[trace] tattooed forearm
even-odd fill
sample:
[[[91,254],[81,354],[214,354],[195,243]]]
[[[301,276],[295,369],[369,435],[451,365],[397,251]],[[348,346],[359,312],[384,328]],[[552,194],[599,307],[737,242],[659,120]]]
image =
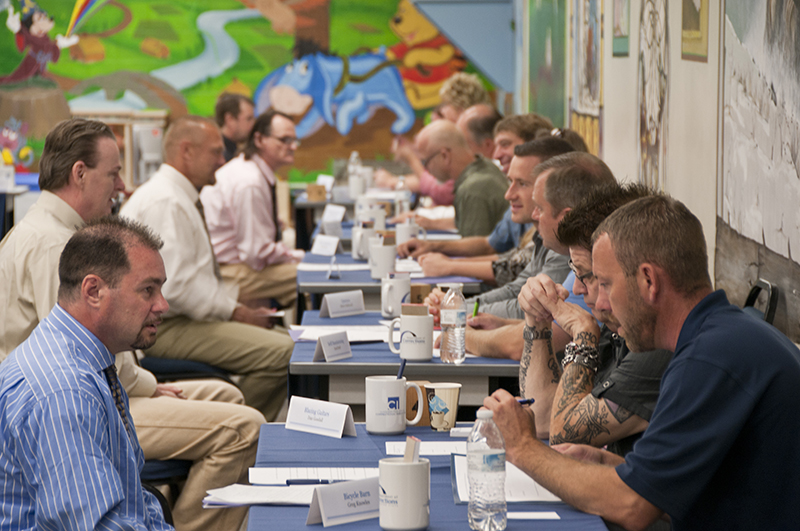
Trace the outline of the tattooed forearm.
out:
[[[560,394],[558,403],[554,405],[554,416],[559,416],[571,405],[578,404],[583,397],[590,393],[594,384],[594,372],[583,366],[573,363],[567,367],[562,376],[560,382]]]
[[[526,339],[524,344],[523,351],[520,361],[519,374],[519,385],[520,393],[523,398],[530,398],[526,396],[526,383],[527,373],[530,366],[532,342]]]
[[[579,345],[583,345],[598,346],[598,335],[588,331],[578,332],[574,339],[574,342]]]
[[[525,397],[525,392],[528,374],[531,364],[531,358],[533,354],[534,342],[543,339],[547,346],[548,355],[547,366],[553,373],[552,383],[557,383],[560,376],[553,352],[551,339],[552,337],[552,331],[547,328],[541,330],[536,327],[525,325],[523,329],[523,337],[524,341],[523,352],[520,361],[519,379],[520,393]],[[554,362],[556,366],[554,370],[553,365]]]
[[[553,433],[550,438],[550,444],[556,444],[566,442],[581,444],[592,444],[599,435],[611,433],[605,426],[609,424],[608,411],[601,407],[599,401],[592,399],[581,403],[570,412],[566,416],[564,425],[560,433]]]
[[[551,348],[551,354],[548,360],[548,367],[551,372],[551,383],[558,384],[561,376],[561,367],[557,360],[552,354],[552,346]]]

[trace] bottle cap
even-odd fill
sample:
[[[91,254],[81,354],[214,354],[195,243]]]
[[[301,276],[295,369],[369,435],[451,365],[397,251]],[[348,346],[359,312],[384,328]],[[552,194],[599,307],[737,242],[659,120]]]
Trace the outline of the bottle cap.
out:
[[[493,418],[493,411],[488,409],[479,409],[477,412],[477,419],[489,419]]]

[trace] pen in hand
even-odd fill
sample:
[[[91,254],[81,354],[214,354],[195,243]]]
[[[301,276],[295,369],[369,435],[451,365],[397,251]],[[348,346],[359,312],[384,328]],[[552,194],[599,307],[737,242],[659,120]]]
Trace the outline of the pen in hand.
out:
[[[474,305],[473,315],[472,316],[473,318],[477,316],[478,311],[480,302],[478,301],[477,299]]]
[[[522,405],[529,405],[534,403],[535,401],[536,400],[532,398],[528,398],[526,399],[518,399],[518,403]]]

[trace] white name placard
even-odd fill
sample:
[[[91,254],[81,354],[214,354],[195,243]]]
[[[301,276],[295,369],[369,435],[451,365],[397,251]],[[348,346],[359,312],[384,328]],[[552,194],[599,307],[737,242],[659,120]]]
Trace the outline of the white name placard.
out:
[[[347,332],[343,331],[342,332],[325,335],[319,338],[316,346],[313,361],[317,362],[322,361],[332,362],[353,357],[347,335]]]
[[[334,176],[330,175],[323,174],[319,174],[317,177],[316,184],[325,186],[326,192],[330,192],[333,187],[335,183],[335,179]]]
[[[357,436],[351,409],[348,405],[318,400],[297,396],[291,396],[285,428],[292,430],[338,438],[342,438],[342,435]]]
[[[322,221],[322,232],[327,235],[334,236],[338,238],[343,238],[343,232],[342,225],[340,221]]]
[[[339,238],[335,236],[320,234],[315,237],[310,253],[312,254],[324,256],[334,256],[338,250],[339,244]]]
[[[307,519],[306,525],[312,525],[322,522],[325,527],[369,519],[379,517],[379,483],[377,477],[359,480],[343,482],[320,486],[315,488]]]
[[[322,216],[322,222],[340,222],[343,220],[346,210],[344,206],[333,204],[327,204],[324,209]]]
[[[365,310],[363,294],[362,290],[354,290],[335,293],[329,293],[324,295],[320,311],[320,317],[328,317],[333,318],[365,314]]]

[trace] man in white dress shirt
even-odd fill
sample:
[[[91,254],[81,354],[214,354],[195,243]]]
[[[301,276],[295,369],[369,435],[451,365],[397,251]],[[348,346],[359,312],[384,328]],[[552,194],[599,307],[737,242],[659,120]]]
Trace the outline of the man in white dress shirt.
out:
[[[148,182],[137,189],[121,211],[121,215],[133,218],[149,226],[159,234],[164,241],[162,253],[169,281],[164,288],[164,295],[171,306],[160,326],[156,345],[146,351],[148,356],[195,360],[213,365],[243,376],[239,383],[247,404],[260,410],[269,421],[274,420],[282,407],[286,394],[288,364],[294,343],[284,330],[272,330],[271,310],[263,307],[251,308],[237,302],[238,287],[224,283],[212,249],[204,219],[199,193],[202,188],[215,182],[215,172],[223,165],[223,139],[214,121],[199,117],[189,116],[176,120],[166,132],[163,145],[164,163]]]
[[[0,361],[25,340],[56,304],[59,284],[58,269],[60,255],[71,236],[85,223],[110,214],[114,198],[125,187],[120,177],[120,157],[113,132],[104,123],[83,119],[62,121],[48,134],[39,167],[41,196],[0,244],[0,299],[6,302],[0,306]],[[247,514],[244,508],[205,511],[201,509],[206,490],[245,480],[248,468],[254,464],[260,425],[265,421],[261,413],[242,405],[245,399],[236,387],[218,380],[194,380],[168,384],[157,384],[155,376],[135,363],[132,353],[124,351],[115,357],[119,380],[129,397],[130,411],[138,438],[146,459],[180,459],[194,461],[190,474],[173,508],[173,517],[178,531],[210,529],[238,529]]]
[[[277,211],[275,170],[294,162],[294,151],[299,145],[294,124],[288,116],[269,109],[256,120],[243,153],[226,164],[216,172],[216,185],[204,187],[200,195],[215,255],[220,264],[223,280],[239,286],[239,301],[246,304],[268,304],[269,299],[275,299],[282,308],[293,305],[296,299],[297,264],[302,258],[304,252],[290,250],[281,241],[281,227]]]

